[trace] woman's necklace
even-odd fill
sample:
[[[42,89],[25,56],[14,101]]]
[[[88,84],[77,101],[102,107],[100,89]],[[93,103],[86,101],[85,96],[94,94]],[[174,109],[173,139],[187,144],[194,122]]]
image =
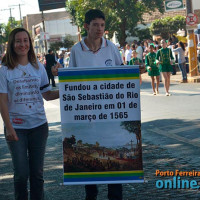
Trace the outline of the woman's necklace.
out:
[[[24,69],[20,68],[22,67],[18,65],[17,69],[18,67],[18,71],[19,69],[22,73],[22,77],[29,76],[31,75],[27,72],[27,67],[25,65]],[[26,68],[26,72],[25,70]]]

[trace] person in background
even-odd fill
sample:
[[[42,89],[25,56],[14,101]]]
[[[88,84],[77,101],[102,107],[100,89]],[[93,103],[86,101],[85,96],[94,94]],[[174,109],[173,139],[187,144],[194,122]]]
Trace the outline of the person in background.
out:
[[[64,65],[65,68],[68,68],[69,64],[70,56],[70,52],[66,52],[65,54]]]
[[[58,64],[59,62],[64,69],[64,55],[62,54],[61,53],[58,57]]]
[[[49,81],[49,85],[50,83],[50,79],[52,83],[53,88],[54,87],[56,87],[56,86],[55,82],[54,77],[51,70],[52,66],[56,65],[57,64],[57,60],[56,62],[55,57],[52,50],[50,49],[49,48],[48,53],[45,57],[46,63],[46,69]]]
[[[157,64],[159,69],[160,75],[159,79],[160,81],[161,83],[162,81],[162,72],[160,71],[161,67],[161,64]],[[158,50],[162,48],[161,45],[159,45],[155,46],[155,48],[157,50],[153,51],[157,54]]]
[[[137,52],[137,56],[143,63],[143,49],[142,44],[139,40],[137,43],[136,52]]]
[[[143,56],[143,61],[145,62],[146,55],[149,53],[149,45],[147,41],[148,40],[144,41],[144,44],[143,49],[144,47]]]
[[[168,48],[170,48],[172,52],[172,54],[175,60],[176,58],[176,52],[173,51],[174,46],[172,42],[172,39],[169,39],[168,42],[167,46],[168,44]],[[172,75],[176,75],[176,70],[175,63],[173,63],[172,68]]]
[[[170,75],[172,71],[172,65],[174,61],[174,57],[173,57],[171,49],[167,48],[167,45],[165,40],[161,40],[161,44],[162,48],[158,50],[156,57],[156,62],[159,66],[160,64],[160,70],[162,73],[165,80],[165,85],[164,83],[166,94],[166,96],[170,96],[171,94],[169,93],[170,83]]]
[[[177,48],[172,50],[174,52],[178,53],[178,64],[180,69],[182,73],[182,79],[181,83],[187,83],[187,78],[186,65],[185,52],[185,48],[184,44],[180,41],[178,42],[178,46]]]
[[[23,28],[15,28],[10,34],[8,40],[7,52],[6,53],[2,60],[2,66],[0,69],[0,109],[2,118],[4,122],[4,134],[11,154],[14,172],[14,180],[15,200],[28,200],[28,179],[30,183],[30,200],[44,200],[44,189],[43,168],[46,143],[48,135],[48,126],[44,108],[43,97],[47,100],[53,100],[59,98],[59,91],[50,91],[49,83],[46,71],[43,65],[37,60],[32,44],[31,38],[28,31]]]
[[[151,45],[150,43],[149,51],[150,51],[145,57],[145,63],[148,74],[151,78],[151,83],[153,91],[153,95],[155,95],[159,94],[159,80],[160,74],[159,69],[156,64],[156,53],[154,51],[155,48],[153,42]],[[156,90],[155,87],[155,77],[156,79]]]
[[[129,44],[126,44],[125,57],[125,64],[128,65],[129,65],[129,60],[130,62],[131,58],[132,51]]]
[[[115,44],[119,51],[123,61],[124,58],[124,52],[123,48],[121,48],[119,43],[117,43]]]
[[[132,53],[132,57],[129,63],[129,65],[139,65],[140,69],[141,72],[142,69],[143,67],[144,69],[142,60],[137,57],[137,53],[136,50],[133,50]],[[142,83],[142,77],[140,72],[140,86]]]
[[[132,51],[136,50],[136,48],[135,44],[133,44],[132,43],[131,48]]]
[[[200,41],[197,45],[197,56],[198,68],[199,73],[200,71]]]

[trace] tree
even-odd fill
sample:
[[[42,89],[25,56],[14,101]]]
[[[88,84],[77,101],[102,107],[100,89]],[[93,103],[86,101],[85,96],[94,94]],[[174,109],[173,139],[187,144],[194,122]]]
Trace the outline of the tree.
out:
[[[179,29],[183,29],[186,30],[186,25],[185,18],[186,17],[177,15],[178,16],[172,17],[166,17],[162,19],[158,19],[152,22],[151,26],[150,27],[150,31],[151,35],[161,35],[161,37],[166,39],[172,37],[172,35],[176,33]]]
[[[117,37],[119,41],[120,45],[124,45],[127,37],[133,35],[137,35],[135,33],[138,22],[144,22],[142,17],[144,12],[151,13],[157,9],[161,12],[165,11],[163,5],[163,0],[150,0],[152,1],[146,0],[82,0],[72,1],[68,0],[66,3],[66,8],[68,12],[72,15],[72,21],[81,28],[81,34],[82,36],[86,34],[83,28],[84,20],[84,15],[89,9],[96,8],[101,10],[105,13],[106,17],[106,29],[108,32],[108,36],[111,38],[115,30],[117,33]]]
[[[59,41],[60,42],[56,42],[50,43],[50,49],[55,52],[61,48],[62,46],[63,48],[63,42]]]
[[[141,122],[139,121],[123,121],[125,122],[121,122],[120,126],[121,126],[130,133],[132,133],[136,134],[137,139],[140,140],[141,140]]]
[[[14,17],[10,17],[8,21],[7,25],[5,25],[4,29],[5,33],[4,31],[5,38],[4,36],[4,42],[7,42],[8,41],[8,37],[12,30],[16,28],[21,27],[21,21],[16,21]]]
[[[142,41],[146,39],[152,39],[152,37],[150,33],[150,29],[148,28],[144,29],[140,29],[136,31],[136,36],[140,39],[138,40]]]
[[[66,48],[71,48],[74,44],[74,40],[73,40],[71,35],[66,35],[63,41],[55,42],[50,44],[50,49],[53,49],[51,50],[56,51],[63,47]]]

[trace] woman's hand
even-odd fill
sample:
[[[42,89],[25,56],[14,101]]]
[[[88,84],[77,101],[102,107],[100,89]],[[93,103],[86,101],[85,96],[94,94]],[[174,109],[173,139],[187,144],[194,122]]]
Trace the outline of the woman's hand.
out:
[[[56,76],[58,76],[58,68],[63,68],[63,66],[59,63],[58,63],[54,66],[52,66],[51,70],[53,75]]]
[[[8,128],[6,128],[6,134],[5,135],[7,140],[12,141],[18,141],[19,139],[16,133],[16,132],[12,126]]]
[[[152,68],[149,66],[147,68],[150,72]]]
[[[158,65],[162,63],[158,60],[156,60],[156,64]]]

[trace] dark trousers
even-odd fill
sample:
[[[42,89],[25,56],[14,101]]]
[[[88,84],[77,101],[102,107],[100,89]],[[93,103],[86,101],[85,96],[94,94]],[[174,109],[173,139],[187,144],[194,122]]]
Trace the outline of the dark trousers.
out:
[[[122,184],[108,184],[108,199],[111,200],[122,200]],[[95,200],[97,199],[98,191],[97,185],[85,185],[86,196],[86,200]]]
[[[172,75],[176,75],[176,66],[174,65],[172,65]]]
[[[31,129],[15,129],[17,135],[19,139],[18,141],[7,141],[8,146],[11,154],[13,164],[14,174],[14,182],[15,196],[15,200],[28,200],[28,178],[30,182],[30,200],[44,200],[44,191],[43,184],[44,186],[43,174],[43,170],[44,158],[46,143],[48,135],[48,124],[46,123],[38,127]]]
[[[50,84],[50,80],[51,80],[52,86],[55,87],[56,86],[53,74],[52,74],[51,70],[48,69],[47,71],[47,75],[49,80],[49,84]]]

